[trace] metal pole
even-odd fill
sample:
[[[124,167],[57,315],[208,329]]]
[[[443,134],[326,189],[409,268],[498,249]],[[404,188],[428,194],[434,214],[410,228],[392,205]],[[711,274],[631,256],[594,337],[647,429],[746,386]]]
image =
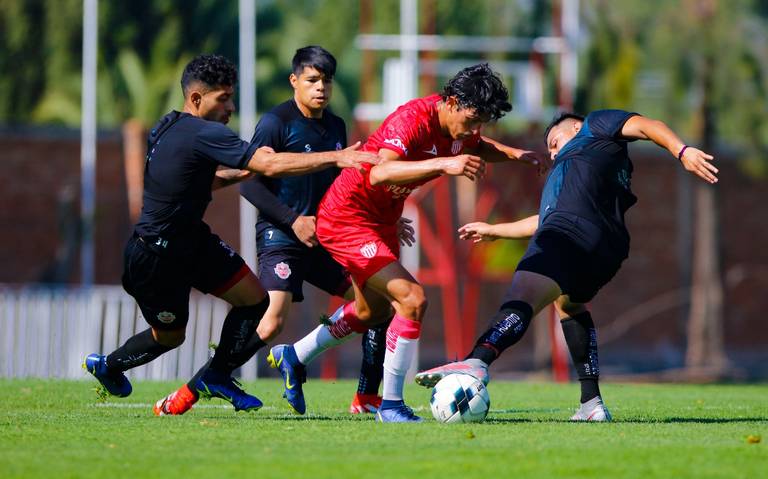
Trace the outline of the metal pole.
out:
[[[573,103],[575,91],[578,79],[578,39],[580,32],[579,9],[579,0],[563,0],[561,15],[561,22],[562,34],[565,40],[563,52],[561,56],[561,83],[563,90],[563,95],[566,96],[562,106],[569,110],[573,108]]]
[[[402,84],[403,90],[404,102],[413,98],[417,95],[418,87],[418,45],[417,41],[418,29],[418,0],[401,0],[400,5],[400,59],[403,64],[404,70],[407,77]],[[414,274],[418,271],[419,259],[418,210],[411,205],[406,205],[406,214],[414,221],[413,226],[416,233],[416,243],[410,248],[403,248],[401,259],[403,266]],[[419,353],[418,348],[407,373],[408,381],[419,371]],[[399,105],[391,106],[390,112]]]
[[[239,0],[239,43],[240,125],[240,137],[246,141],[250,141],[256,126],[256,86],[255,75],[256,43],[256,7],[255,0]],[[240,230],[240,254],[252,271],[256,271],[257,262],[256,255],[255,225],[257,218],[257,211],[245,198],[239,197]],[[245,380],[252,380],[258,377],[258,354],[254,359],[250,360],[240,368],[240,376]]]
[[[412,82],[411,91],[414,95],[408,95],[411,97],[415,96],[418,64],[418,17],[418,7],[417,0],[401,0],[400,5],[400,55],[401,59],[405,64]]]
[[[83,0],[83,51],[81,109],[81,274],[81,284],[85,287],[91,287],[94,281],[94,254],[93,231],[95,200],[96,136],[97,50],[98,14],[98,0]]]
[[[256,11],[255,0],[239,0],[239,36],[240,54],[239,58],[240,84],[240,137],[249,142],[255,129],[256,123],[256,93],[255,70],[256,46]],[[256,256],[255,227],[257,216],[257,211],[248,201],[241,197],[239,201],[240,219],[240,251],[241,255],[252,270],[256,270]]]

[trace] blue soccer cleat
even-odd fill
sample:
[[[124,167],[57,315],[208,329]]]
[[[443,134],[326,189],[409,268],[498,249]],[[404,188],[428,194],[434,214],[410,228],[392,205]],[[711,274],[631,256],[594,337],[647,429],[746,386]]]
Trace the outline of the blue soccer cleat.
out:
[[[235,411],[254,411],[260,409],[263,405],[262,401],[256,397],[248,394],[241,388],[241,384],[236,380],[230,376],[209,369],[196,381],[194,386],[200,397],[208,399],[216,397],[224,400],[230,403],[234,406]]]
[[[132,391],[132,387],[126,376],[121,371],[110,371],[106,364],[106,356],[93,353],[87,356],[83,363],[83,367],[97,379],[109,394],[119,397],[126,397],[130,395]]]
[[[379,408],[376,414],[376,421],[384,423],[418,423],[423,422],[423,418],[415,415],[414,411],[403,402],[401,404],[395,407],[383,409],[384,408]]]
[[[284,384],[285,390],[283,396],[296,413],[303,415],[306,410],[306,406],[303,392],[302,385],[306,380],[306,369],[304,365],[300,363],[297,357],[293,346],[287,345],[278,345],[271,348],[267,360],[271,368],[278,369],[284,380]]]

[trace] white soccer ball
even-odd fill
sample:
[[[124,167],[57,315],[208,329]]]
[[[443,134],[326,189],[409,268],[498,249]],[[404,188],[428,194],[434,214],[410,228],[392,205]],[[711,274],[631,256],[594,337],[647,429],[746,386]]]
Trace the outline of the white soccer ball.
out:
[[[445,423],[478,422],[485,420],[490,406],[490,398],[486,387],[481,381],[470,375],[464,374],[450,374],[439,381],[433,389],[430,404],[433,416],[438,422]]]

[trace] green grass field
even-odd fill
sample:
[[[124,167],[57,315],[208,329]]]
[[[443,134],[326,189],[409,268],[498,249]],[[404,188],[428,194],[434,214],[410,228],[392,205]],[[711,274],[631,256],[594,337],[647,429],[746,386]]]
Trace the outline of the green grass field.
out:
[[[130,398],[99,403],[90,381],[0,380],[0,477],[101,477],[313,478],[473,477],[495,479],[510,477],[595,477],[682,478],[741,477],[753,479],[768,477],[768,385],[603,385],[603,394],[616,420],[610,424],[572,424],[567,420],[578,399],[578,386],[541,383],[492,382],[489,387],[492,405],[488,420],[481,424],[448,426],[434,422],[428,409],[428,391],[412,385],[406,392],[409,402],[429,421],[423,424],[385,425],[374,422],[372,417],[354,417],[345,412],[356,384],[350,381],[326,382],[315,380],[307,383],[308,415],[302,418],[287,413],[278,381],[262,380],[245,386],[263,400],[266,407],[255,413],[236,413],[218,401],[205,402],[182,417],[153,417],[150,405],[179,384],[139,382]]]

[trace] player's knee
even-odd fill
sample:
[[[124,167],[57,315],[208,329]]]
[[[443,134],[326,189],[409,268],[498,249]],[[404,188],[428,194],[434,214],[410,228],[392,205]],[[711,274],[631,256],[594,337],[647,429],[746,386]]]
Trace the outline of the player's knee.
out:
[[[562,320],[582,313],[587,311],[586,305],[582,303],[571,303],[568,299],[560,297],[554,304],[559,316]]]
[[[360,302],[356,302],[355,307],[355,314],[360,322],[365,323],[370,323],[374,317],[374,313],[369,306],[360,304]]]
[[[269,342],[278,336],[282,332],[284,325],[284,318],[279,315],[265,315],[262,319],[257,329],[257,332],[262,341]]]
[[[420,321],[426,311],[428,304],[424,290],[420,285],[414,285],[409,292],[400,302],[403,314],[410,319]]]
[[[165,331],[165,330],[153,329],[153,335],[156,342],[168,348],[175,348],[180,346],[185,340],[185,329]]]

